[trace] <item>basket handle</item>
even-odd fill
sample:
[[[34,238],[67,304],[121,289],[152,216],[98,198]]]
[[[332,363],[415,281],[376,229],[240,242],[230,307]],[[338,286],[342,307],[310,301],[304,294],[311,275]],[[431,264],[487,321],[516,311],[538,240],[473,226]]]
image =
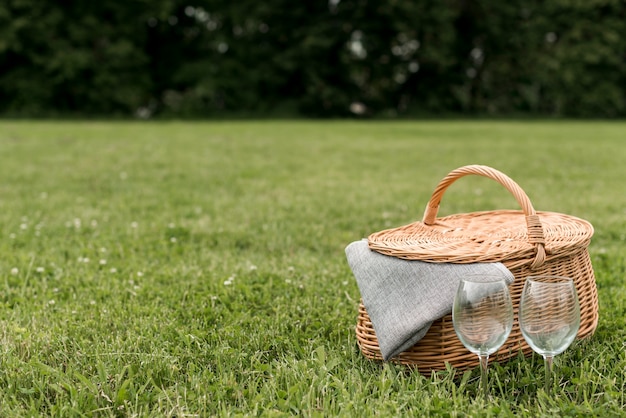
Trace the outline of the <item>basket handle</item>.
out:
[[[478,175],[492,179],[498,182],[506,188],[516,199],[524,213],[528,230],[528,237],[529,243],[533,244],[537,249],[537,253],[530,267],[534,269],[542,265],[545,261],[545,241],[543,229],[540,219],[527,195],[521,187],[509,177],[496,169],[482,165],[468,165],[451,171],[447,176],[442,179],[434,191],[427,205],[422,222],[427,225],[434,225],[441,200],[447,188],[458,179],[467,175]]]

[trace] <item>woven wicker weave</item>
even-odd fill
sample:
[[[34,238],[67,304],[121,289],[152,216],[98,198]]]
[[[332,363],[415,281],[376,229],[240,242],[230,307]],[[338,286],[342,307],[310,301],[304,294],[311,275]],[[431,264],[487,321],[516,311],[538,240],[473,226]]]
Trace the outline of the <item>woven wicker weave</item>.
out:
[[[528,357],[532,352],[522,335],[516,318],[525,278],[531,275],[554,275],[571,277],[575,282],[581,309],[581,325],[577,335],[579,339],[592,335],[598,323],[598,305],[596,285],[588,249],[594,228],[586,221],[575,217],[553,212],[536,212],[525,192],[505,174],[487,166],[471,165],[451,171],[439,184],[431,196],[422,221],[372,234],[368,238],[370,248],[380,253],[404,259],[445,263],[502,262],[513,274],[516,280],[509,286],[515,313],[513,330],[505,343],[491,358],[497,361],[503,361],[517,356],[520,350]],[[408,350],[395,357],[393,361],[412,366],[423,372],[444,370],[447,362],[460,371],[478,366],[478,357],[465,348],[455,334],[450,314],[433,323],[425,337]],[[505,187],[517,200],[522,210],[490,211],[458,214],[440,218],[436,217],[443,194],[452,183],[465,175],[479,175],[495,180]],[[375,332],[362,300],[359,307],[356,335],[361,352],[368,358],[382,360]]]

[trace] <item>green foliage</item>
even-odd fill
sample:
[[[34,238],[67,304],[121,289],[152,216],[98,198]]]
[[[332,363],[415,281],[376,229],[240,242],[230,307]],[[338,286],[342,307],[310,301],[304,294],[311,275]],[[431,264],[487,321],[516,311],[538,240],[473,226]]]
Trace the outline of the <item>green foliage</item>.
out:
[[[623,123],[541,122],[391,122],[87,123],[47,123],[26,121],[0,123],[0,357],[0,415],[4,417],[43,416],[337,416],[622,416],[626,406],[625,387],[626,292],[623,287],[626,197],[621,193],[625,152]],[[591,221],[596,232],[590,248],[599,290],[600,320],[594,337],[578,342],[557,358],[555,397],[549,398],[542,392],[543,362],[538,356],[490,365],[493,401],[486,405],[476,398],[479,377],[476,370],[455,377],[454,369],[426,376],[399,366],[368,361],[357,350],[354,330],[359,292],[342,251],[348,243],[375,231],[418,220],[436,183],[453,168],[470,163],[488,164],[509,174],[526,190],[537,209],[568,213]],[[440,214],[516,207],[516,200],[494,181],[467,177],[449,189],[442,203]]]
[[[74,115],[78,116],[135,115],[143,118],[155,116],[210,117],[229,115],[385,116],[449,114],[453,113],[499,115],[519,114],[588,117],[623,117],[626,113],[626,43],[626,4],[621,0],[571,1],[567,0],[502,2],[490,0],[428,2],[339,0],[309,2],[200,0],[190,4],[179,0],[74,2],[67,4],[38,0],[6,0],[0,7],[0,114],[12,116]]]
[[[70,8],[58,2],[45,2],[34,0],[6,1],[0,8],[0,69],[0,89],[4,98],[2,106],[5,113],[21,115],[64,114],[88,115],[93,114],[130,114],[149,97],[151,80],[145,70],[149,62],[145,47],[145,34],[139,30],[146,19],[144,13],[137,2],[125,2],[122,8],[114,1],[92,2],[73,2]]]

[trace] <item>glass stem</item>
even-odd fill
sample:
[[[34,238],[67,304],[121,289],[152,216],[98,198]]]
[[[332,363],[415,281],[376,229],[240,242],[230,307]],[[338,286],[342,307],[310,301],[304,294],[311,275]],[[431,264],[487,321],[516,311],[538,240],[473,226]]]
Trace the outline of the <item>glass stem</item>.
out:
[[[479,355],[481,375],[480,380],[481,392],[484,400],[486,401],[488,397],[487,374],[488,363],[489,355],[483,355]]]
[[[553,361],[554,357],[552,356],[544,356],[545,370],[545,380],[544,389],[547,394],[551,394],[552,383],[553,365]]]

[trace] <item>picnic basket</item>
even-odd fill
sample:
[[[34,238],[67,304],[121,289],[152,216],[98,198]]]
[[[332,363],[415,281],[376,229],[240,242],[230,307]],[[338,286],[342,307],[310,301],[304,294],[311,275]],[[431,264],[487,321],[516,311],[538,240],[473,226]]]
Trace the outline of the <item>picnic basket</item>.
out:
[[[513,328],[506,342],[491,358],[497,361],[504,361],[517,356],[521,351],[526,357],[533,353],[521,334],[517,318],[520,299],[526,277],[533,275],[554,275],[571,277],[575,283],[581,309],[581,324],[576,338],[580,339],[594,334],[598,320],[598,302],[596,285],[588,248],[594,229],[589,222],[572,216],[551,212],[536,211],[526,193],[508,176],[488,166],[468,165],[451,171],[436,187],[428,203],[422,220],[403,226],[374,233],[368,237],[369,248],[379,253],[404,259],[440,263],[502,262],[513,274],[516,280],[509,286],[515,317]],[[455,335],[451,314],[434,322],[425,336],[412,347],[391,360],[415,368],[422,372],[444,370],[447,362],[459,371],[470,369],[479,366],[478,356],[468,351]],[[516,199],[522,210],[501,210],[466,213],[437,218],[439,206],[446,189],[455,181],[466,175],[484,176],[501,183]],[[358,346],[366,358],[382,360],[375,332],[362,299],[359,305],[356,332]]]

